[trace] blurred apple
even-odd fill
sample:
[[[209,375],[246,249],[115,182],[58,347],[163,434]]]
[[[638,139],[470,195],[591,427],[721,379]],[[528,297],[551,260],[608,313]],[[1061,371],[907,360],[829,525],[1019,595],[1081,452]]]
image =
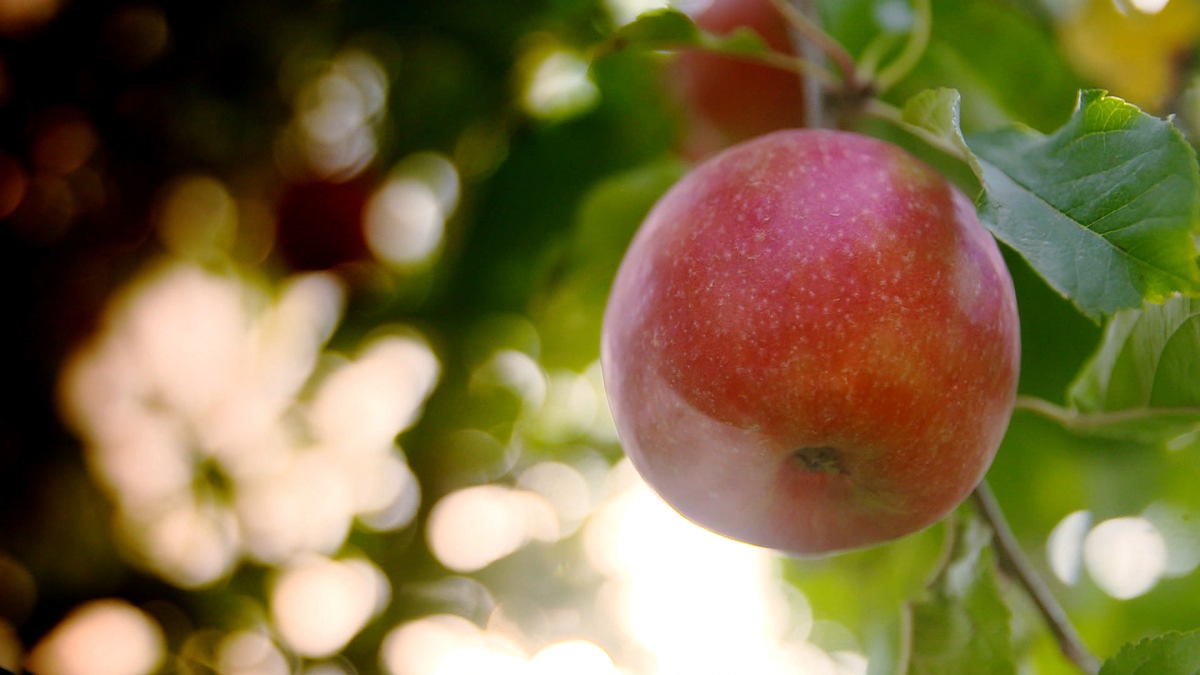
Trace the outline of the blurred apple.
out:
[[[346,181],[317,179],[290,184],[283,191],[278,201],[277,248],[282,257],[294,270],[321,270],[330,269],[342,264],[369,259],[370,257],[363,230],[363,218],[366,203],[374,187],[374,180],[364,174]]]
[[[602,336],[602,364],[610,402],[625,451],[647,482],[686,518],[729,537],[802,555],[859,548],[898,538],[932,525],[965,499],[986,471],[1006,430],[1015,397],[1020,353],[1017,309],[1011,279],[995,242],[977,219],[972,203],[935,171],[896,146],[851,132],[788,129],[740,144],[701,164],[668,191],[649,213],[622,261],[609,299]]]
[[[776,130],[802,126],[804,122],[804,99],[801,78],[793,73],[752,61],[699,51],[685,51],[679,55],[668,71],[669,87],[680,106],[683,117],[684,132],[681,150],[690,159],[699,160],[735,143]],[[700,28],[721,36],[743,27],[753,30],[776,52],[795,54],[788,22],[767,0],[712,0],[711,4],[691,15]]]

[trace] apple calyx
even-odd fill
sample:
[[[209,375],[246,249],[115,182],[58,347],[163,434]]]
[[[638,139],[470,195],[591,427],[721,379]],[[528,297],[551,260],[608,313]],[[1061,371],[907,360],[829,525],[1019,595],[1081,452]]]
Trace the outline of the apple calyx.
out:
[[[813,473],[836,474],[847,474],[848,472],[842,467],[840,449],[830,446],[801,447],[792,454],[793,459],[803,470]]]

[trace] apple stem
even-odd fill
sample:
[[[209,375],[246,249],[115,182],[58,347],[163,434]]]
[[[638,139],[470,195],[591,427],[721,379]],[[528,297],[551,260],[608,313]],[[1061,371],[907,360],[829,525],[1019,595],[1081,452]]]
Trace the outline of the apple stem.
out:
[[[863,113],[889,123],[911,134],[924,142],[931,147],[970,166],[973,165],[973,160],[965,146],[959,146],[929,130],[906,121],[902,110],[891,104],[878,99],[873,99],[866,102],[863,106]]]
[[[821,28],[821,18],[815,0],[769,0],[771,4],[785,17],[792,26],[793,34],[798,37],[803,61],[821,64],[828,58],[841,72],[841,82],[834,87],[840,102],[847,102],[856,106],[869,98],[875,84],[863,78],[853,54]],[[809,110],[807,122],[810,127],[826,127],[826,99],[823,91],[814,91],[810,84],[804,93],[810,97],[805,99],[805,108]]]
[[[804,99],[805,126],[809,128],[823,128],[825,124],[825,85],[815,78],[808,77],[801,79]],[[823,69],[827,68],[825,53],[812,41],[804,38],[804,33],[794,25],[792,33],[794,45],[798,48],[801,59],[817,65]],[[794,8],[807,18],[812,25],[820,28],[820,19],[815,0],[792,0]]]
[[[1081,672],[1092,675],[1099,671],[1100,663],[1083,641],[1061,605],[1022,550],[995,497],[986,481],[981,481],[972,494],[972,499],[978,511],[993,531],[993,542],[1001,568],[1020,583],[1033,601],[1057,640],[1062,652]]]

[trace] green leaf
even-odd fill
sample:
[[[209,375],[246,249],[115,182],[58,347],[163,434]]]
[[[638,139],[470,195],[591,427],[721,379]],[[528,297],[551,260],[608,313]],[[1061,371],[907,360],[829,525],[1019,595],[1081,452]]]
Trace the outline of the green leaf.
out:
[[[918,134],[925,135],[937,144],[943,146],[946,150],[963,158],[977,176],[982,175],[982,168],[968,146],[961,131],[961,95],[957,90],[948,88],[940,88],[922,91],[909,99],[902,110],[902,121]]]
[[[1200,630],[1186,633],[1171,633],[1146,639],[1126,645],[1112,658],[1105,662],[1098,675],[1194,675],[1200,671]]]
[[[682,45],[699,45],[701,32],[690,18],[684,13],[669,8],[644,12],[633,21],[618,28],[609,40],[613,49],[630,48],[660,49]]]
[[[685,173],[687,165],[670,158],[643,165],[597,182],[581,199],[570,239],[555,262],[543,288],[531,304],[530,317],[535,322],[541,343],[541,360],[543,365],[554,368],[565,367],[581,370],[596,359],[605,304],[611,284],[628,244],[647,213],[664,192]]]
[[[967,132],[998,127],[1014,121],[1048,131],[1061,124],[1076,92],[1082,85],[1064,58],[1051,29],[1009,2],[963,2],[959,0],[934,0],[933,34],[925,57],[911,78],[916,86],[953,86],[964,95],[964,127]]]
[[[1069,410],[1039,401],[1024,400],[1021,406],[1056,420],[1069,430],[1080,434],[1155,445],[1167,444],[1200,429],[1200,299],[1177,296],[1157,305],[1148,305],[1142,309],[1119,311],[1107,324],[1100,344],[1068,391]]]
[[[1200,216],[1200,175],[1193,150],[1170,123],[1145,114],[1132,105],[1097,90],[1082,92],[1077,110],[1065,126],[1050,135],[1014,128],[972,136],[966,141],[979,160],[984,191],[979,208],[981,217],[996,237],[1015,249],[1055,290],[1071,300],[1082,313],[1094,319],[1150,301],[1161,301],[1175,292],[1200,292],[1200,270],[1193,236]]]
[[[757,33],[747,28],[740,28],[725,35],[715,35],[702,30],[685,14],[675,9],[661,9],[644,12],[635,20],[618,28],[600,50],[601,54],[622,49],[667,50],[677,50],[685,48],[699,48],[704,50],[736,56],[757,57],[768,55],[773,52]]]
[[[1016,672],[1009,621],[1010,613],[999,592],[990,548],[991,532],[978,518],[973,516],[956,522],[955,540],[948,561],[931,584],[927,597],[910,605],[909,656],[906,672],[910,675],[941,675],[948,673],[968,672],[983,675],[1004,675]]]
[[[1043,130],[1051,130],[1063,124],[1082,82],[1067,63],[1050,24],[1044,18],[1017,5],[1034,4],[1035,0],[1016,2],[964,2],[960,0],[933,0],[932,35],[924,56],[915,69],[888,94],[888,100],[898,105],[926,88],[951,87],[963,93],[962,110],[963,129],[968,133],[1018,122]],[[819,0],[824,27],[863,62],[881,58],[885,64],[900,50],[912,22],[904,20],[909,1],[873,0]]]
[[[1069,393],[1070,402],[1078,409],[1089,412],[1126,410],[1147,407],[1195,407],[1200,411],[1200,378],[1193,377],[1200,359],[1200,299],[1176,297],[1157,305],[1147,305],[1144,309],[1123,311],[1114,316],[1107,325],[1100,346],[1081,372]]]

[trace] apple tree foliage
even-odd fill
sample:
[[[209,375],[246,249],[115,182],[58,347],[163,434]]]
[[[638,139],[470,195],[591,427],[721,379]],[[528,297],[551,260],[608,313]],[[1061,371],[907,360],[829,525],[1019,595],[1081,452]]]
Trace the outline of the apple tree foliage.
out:
[[[1188,510],[1181,518],[1191,543],[1200,535],[1194,487],[1200,419],[1200,249],[1200,180],[1195,151],[1174,115],[1154,115],[1074,74],[1044,14],[1006,2],[932,2],[932,31],[921,61],[882,99],[900,111],[883,115],[890,127],[855,118],[849,127],[895,140],[921,153],[921,143],[958,161],[944,169],[973,191],[981,219],[1007,250],[1022,307],[1026,365],[1018,410],[992,476],[1027,543],[1036,541],[1040,509],[1068,504],[1112,514],[1169,495]],[[967,514],[950,525],[952,545],[926,588],[906,603],[907,641],[900,665],[911,673],[957,672],[1016,673],[1014,643],[1037,641],[1017,614],[1028,613],[1028,600],[1017,599],[990,551],[991,532]],[[652,49],[702,48],[751,59],[762,57],[766,49],[750,30],[717,37],[700,30],[683,14],[667,11],[648,14],[618,31],[614,44]],[[1101,673],[1193,673],[1200,662],[1200,633],[1174,632],[1128,644],[1102,665]],[[822,2],[820,9],[828,31],[862,59],[900,39],[881,26],[885,2]],[[1200,627],[1196,610],[1165,601],[1147,635],[1165,627],[1185,632]],[[887,565],[866,554],[859,560],[796,564],[796,579],[840,565]],[[1085,614],[1122,611],[1118,605],[1104,610],[1093,603],[1076,618],[1085,630],[1124,623]],[[1070,375],[1058,367],[1037,373],[1050,358],[1078,366]],[[1117,465],[1140,465],[1123,479],[1111,476]],[[1180,476],[1157,483],[1136,479],[1175,472]],[[1103,330],[1097,336],[1079,317]],[[1195,589],[1195,580],[1174,582]],[[1090,671],[1086,658],[1075,665]]]

